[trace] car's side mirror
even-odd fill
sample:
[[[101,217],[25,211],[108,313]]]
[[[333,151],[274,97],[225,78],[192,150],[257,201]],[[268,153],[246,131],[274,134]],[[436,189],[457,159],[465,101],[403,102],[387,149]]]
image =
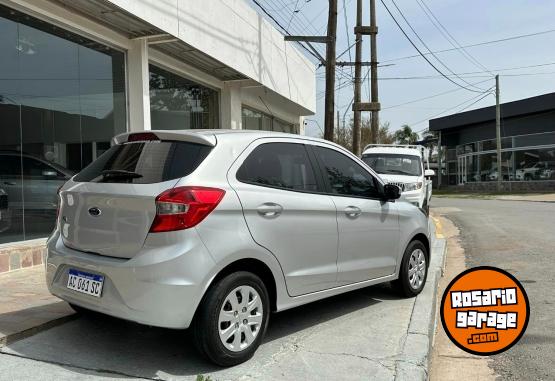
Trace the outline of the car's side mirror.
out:
[[[431,177],[435,176],[435,171],[430,169],[426,169],[424,172],[424,176],[427,177]]]
[[[384,199],[388,201],[393,200],[399,199],[401,195],[401,191],[399,187],[397,185],[391,184],[385,184],[383,190],[384,195]]]

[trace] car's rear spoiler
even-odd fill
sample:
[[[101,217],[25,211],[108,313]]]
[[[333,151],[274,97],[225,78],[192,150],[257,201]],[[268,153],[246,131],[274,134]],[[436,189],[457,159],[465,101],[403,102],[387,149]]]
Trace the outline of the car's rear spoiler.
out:
[[[190,142],[213,147],[217,144],[216,136],[205,131],[201,132],[196,132],[193,130],[149,130],[145,131],[130,132],[117,135],[112,140],[112,144],[120,144],[132,141],[141,141],[158,140]]]

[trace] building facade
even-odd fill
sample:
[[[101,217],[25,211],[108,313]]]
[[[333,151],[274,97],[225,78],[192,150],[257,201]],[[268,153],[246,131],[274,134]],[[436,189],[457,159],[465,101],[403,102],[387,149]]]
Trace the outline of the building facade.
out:
[[[315,112],[315,66],[243,0],[186,1],[182,0],[0,0],[0,253],[0,271],[7,266],[1,250],[17,242],[42,244],[53,228],[56,214],[56,190],[71,176],[90,163],[109,148],[111,137],[122,132],[156,129],[189,129],[242,128],[303,133],[303,117]]]
[[[545,190],[555,190],[555,93],[543,95],[507,103],[501,104],[501,163],[497,164],[497,149],[495,107],[488,107],[430,120],[429,129],[438,133],[442,148],[443,169],[441,179],[441,186],[463,186],[470,189],[480,190],[495,190],[500,175],[502,182],[502,189],[508,191]]]

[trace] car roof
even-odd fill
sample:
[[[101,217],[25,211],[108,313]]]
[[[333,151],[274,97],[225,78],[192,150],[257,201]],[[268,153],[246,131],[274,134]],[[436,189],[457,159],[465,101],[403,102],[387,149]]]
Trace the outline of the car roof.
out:
[[[248,137],[249,142],[262,138],[290,138],[300,140],[310,141],[328,144],[344,150],[345,148],[333,142],[318,138],[303,135],[280,132],[256,130],[230,129],[189,129],[187,130],[155,130],[137,131],[129,132],[118,135],[114,138],[116,142],[126,141],[126,136],[137,133],[146,133],[151,132],[163,139],[174,139],[194,142],[211,146],[216,145],[216,141],[228,138],[239,138],[242,136]]]
[[[396,154],[409,155],[421,157],[421,150],[415,148],[397,147],[393,147],[382,146],[378,147],[371,147],[366,149],[363,153],[363,155],[368,154],[376,154],[380,153],[385,154]]]

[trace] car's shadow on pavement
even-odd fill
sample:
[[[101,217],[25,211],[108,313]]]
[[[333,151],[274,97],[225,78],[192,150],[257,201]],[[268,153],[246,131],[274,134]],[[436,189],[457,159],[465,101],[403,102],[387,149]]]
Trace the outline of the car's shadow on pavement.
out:
[[[3,350],[25,357],[58,364],[73,372],[125,378],[129,377],[164,378],[186,377],[222,371],[222,368],[213,365],[198,354],[187,330],[172,330],[145,326],[101,315],[82,316],[82,317],[29,338],[12,344]],[[273,351],[276,346],[272,346],[272,342],[286,341],[289,336],[308,331],[312,328],[323,329],[322,325],[335,319],[348,318],[359,311],[376,305],[385,300],[400,299],[387,285],[378,285],[329,298],[272,315],[266,336],[259,351]],[[258,352],[252,361],[257,361]]]

